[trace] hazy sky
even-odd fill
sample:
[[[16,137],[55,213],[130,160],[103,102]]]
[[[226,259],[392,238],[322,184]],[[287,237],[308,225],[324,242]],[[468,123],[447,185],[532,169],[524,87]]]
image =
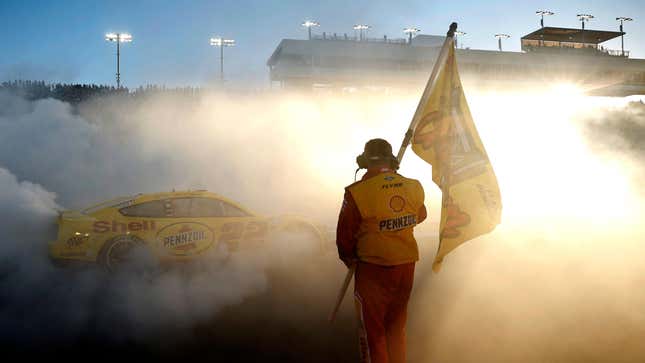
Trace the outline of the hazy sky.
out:
[[[586,28],[591,29],[617,30],[616,16],[630,16],[636,20],[626,25],[626,49],[632,50],[633,57],[645,59],[645,2],[641,0],[514,1],[510,0],[470,1],[437,1],[429,0],[397,1],[337,0],[315,1],[204,0],[182,1],[157,0],[127,1],[62,0],[56,1],[18,0],[0,0],[0,36],[3,42],[0,54],[0,81],[17,78],[69,82],[114,84],[115,62],[115,44],[104,41],[104,34],[112,30],[133,33],[134,41],[122,47],[122,82],[129,88],[148,83],[172,85],[203,85],[216,78],[219,67],[218,50],[208,44],[209,37],[217,34],[237,40],[237,47],[226,49],[225,62],[227,77],[238,82],[250,82],[259,86],[268,84],[268,72],[265,62],[282,38],[305,38],[307,33],[299,24],[306,19],[314,19],[322,24],[315,32],[353,33],[352,24],[363,23],[371,25],[370,36],[402,37],[402,27],[417,26],[426,34],[444,34],[451,21],[458,21],[461,30],[467,31],[462,44],[476,49],[496,49],[495,33],[503,32],[513,36],[504,43],[505,50],[519,51],[519,38],[537,28],[540,24],[534,10],[545,8],[557,14],[546,19],[546,25],[578,28],[577,13],[590,13],[596,16]],[[619,49],[621,42],[617,39],[604,44],[610,48]]]

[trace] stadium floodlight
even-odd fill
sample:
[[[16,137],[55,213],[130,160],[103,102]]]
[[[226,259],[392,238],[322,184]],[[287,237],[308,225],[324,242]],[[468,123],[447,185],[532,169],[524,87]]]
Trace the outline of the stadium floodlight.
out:
[[[539,10],[535,12],[537,13],[536,14],[541,16],[540,22],[541,28],[544,28],[544,17],[545,15],[550,16],[555,14],[554,12],[546,10]]]
[[[105,39],[111,42],[115,42],[117,47],[117,66],[116,75],[117,89],[121,89],[120,80],[120,43],[132,42],[132,35],[125,33],[105,33]]]
[[[498,45],[499,51],[502,51],[502,39],[505,38],[505,39],[510,38],[510,35],[501,33],[499,34],[495,34],[495,36],[498,40]]]
[[[583,31],[585,28],[585,22],[587,22],[595,18],[593,15],[589,14],[577,14],[577,18],[581,21],[582,29]]]
[[[301,24],[301,26],[306,27],[308,31],[308,39],[310,40],[312,39],[311,28],[316,26],[316,27],[321,25],[318,22],[314,21],[307,20]]]
[[[624,22],[633,21],[633,19],[628,17],[617,17],[616,20],[620,22],[619,31],[620,29],[621,35],[621,56],[625,57],[624,46],[624,37],[623,24]]]
[[[408,27],[403,29],[404,34],[408,34],[408,39],[410,45],[411,43],[413,34],[415,34],[420,31],[420,29],[413,27]]]
[[[585,28],[585,22],[587,22],[594,18],[594,16],[590,14],[577,14],[577,18],[581,21],[582,29],[582,38],[583,48],[584,46],[585,40],[585,36],[584,32]]]
[[[231,47],[236,45],[235,40],[231,39],[225,39],[221,37],[211,37],[210,40],[210,46],[216,46],[220,48],[220,81],[223,82],[224,80],[224,53],[223,49],[226,47]]]
[[[468,33],[458,30],[454,32],[454,33],[455,48],[458,48],[458,37],[461,36],[465,35]]]
[[[364,38],[364,32],[365,30],[365,34],[369,28],[370,30],[370,26],[368,25],[362,24],[358,24],[353,26],[353,28],[356,32],[358,29],[359,33],[359,40],[363,40]]]

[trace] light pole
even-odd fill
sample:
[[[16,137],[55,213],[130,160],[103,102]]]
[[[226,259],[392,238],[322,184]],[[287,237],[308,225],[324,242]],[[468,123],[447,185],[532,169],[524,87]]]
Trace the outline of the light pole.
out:
[[[413,35],[420,31],[420,29],[413,27],[409,27],[403,29],[404,34],[408,35],[408,44],[411,44]]]
[[[535,14],[540,15],[540,25],[543,30],[544,27],[544,17],[545,15],[550,16],[555,14],[554,12],[546,10],[539,10],[535,12],[537,13]],[[543,37],[544,39],[544,35],[543,33],[539,35],[541,36],[540,45],[543,46],[544,46],[544,42]]]
[[[585,36],[584,38],[585,23],[594,18],[594,16],[590,14],[577,14],[578,19],[581,21],[582,29],[582,37],[583,49],[585,46]]]
[[[364,33],[363,31],[367,32],[367,31],[370,27],[369,25],[361,24],[356,24],[358,25],[354,25],[353,28],[356,32],[357,29],[359,32],[359,40],[363,41],[362,40],[364,39]]]
[[[112,42],[116,42],[117,48],[117,57],[116,67],[117,65],[116,75],[117,89],[121,89],[120,80],[120,44],[130,42],[132,41],[132,35],[125,33],[108,33],[104,36],[106,40]]]
[[[623,23],[627,21],[633,21],[633,19],[628,17],[617,17],[616,20],[619,21],[620,21],[620,25],[619,29],[621,33],[621,56],[625,57],[623,56],[625,55],[624,48],[624,38]]]
[[[459,48],[458,47],[458,36],[462,36],[468,34],[465,32],[457,30],[454,34],[455,45],[455,49]]]
[[[314,21],[307,20],[301,24],[301,26],[306,27],[308,31],[308,40],[310,40],[312,39],[311,28],[315,26],[320,26],[318,22]]]
[[[220,81],[223,82],[224,80],[224,50],[223,52],[224,47],[231,47],[235,45],[235,40],[231,39],[225,39],[221,37],[214,38],[210,38],[210,45],[220,47]]]
[[[550,16],[555,14],[554,12],[546,10],[539,10],[535,12],[537,13],[536,14],[541,16],[540,23],[541,28],[544,28],[544,17],[545,15]]]
[[[510,35],[501,33],[499,34],[495,34],[495,36],[498,40],[498,46],[500,53],[502,50],[502,38],[510,38]]]

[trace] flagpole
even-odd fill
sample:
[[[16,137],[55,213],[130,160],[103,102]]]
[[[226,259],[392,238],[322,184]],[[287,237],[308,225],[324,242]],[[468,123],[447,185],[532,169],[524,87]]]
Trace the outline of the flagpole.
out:
[[[442,67],[444,65],[450,49],[453,45],[454,39],[454,35],[457,29],[457,23],[453,22],[450,26],[444,42],[436,61],[435,61],[432,72],[430,76],[411,122],[407,131],[406,132],[397,156],[398,161],[400,164],[407,148],[411,141],[413,134],[413,132],[419,121],[423,112],[423,108],[426,104],[435,85]]]
[[[412,138],[414,129],[419,121],[425,105],[436,83],[441,68],[444,64],[450,48],[454,43],[454,34],[457,29],[457,23],[453,22],[450,26],[438,57],[434,64],[433,69],[424,91],[408,129],[405,135],[397,156],[398,163],[400,163],[409,144]],[[335,319],[350,283],[356,270],[356,264],[349,267],[336,299],[335,305],[328,318],[328,322],[333,322]]]
[[[349,267],[343,283],[340,289],[333,309],[328,318],[328,320],[331,324],[334,321],[338,312],[347,290],[356,270],[357,264],[356,262]]]

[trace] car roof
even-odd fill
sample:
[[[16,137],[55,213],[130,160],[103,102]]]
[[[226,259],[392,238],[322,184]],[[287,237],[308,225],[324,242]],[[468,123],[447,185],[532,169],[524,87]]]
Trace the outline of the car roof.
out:
[[[201,197],[221,200],[238,208],[250,215],[257,215],[255,213],[234,201],[212,192],[205,190],[186,190],[184,191],[176,191],[139,194],[131,196],[126,196],[117,198],[100,203],[85,209],[82,212],[86,214],[90,214],[103,209],[119,207],[118,208],[149,201],[166,199],[171,198],[176,198]]]

